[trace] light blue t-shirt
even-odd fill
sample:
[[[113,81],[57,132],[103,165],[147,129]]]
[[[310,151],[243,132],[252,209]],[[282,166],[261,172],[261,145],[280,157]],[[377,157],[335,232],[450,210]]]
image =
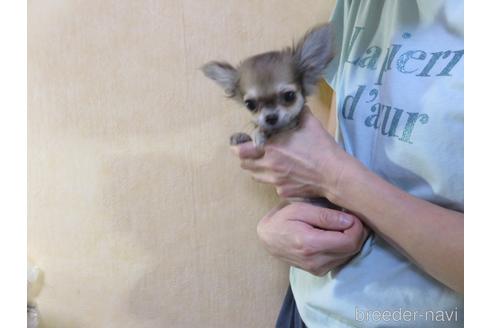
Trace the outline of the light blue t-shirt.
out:
[[[414,196],[453,210],[463,211],[463,1],[393,0],[338,0],[332,20],[332,26],[336,35],[337,56],[327,69],[326,80],[337,92],[338,138],[347,151],[380,177]],[[343,267],[332,271],[324,277],[317,277],[297,268],[291,268],[290,282],[301,317],[308,327],[463,327],[463,297],[446,287],[417,267],[378,236],[373,235],[367,241],[359,254]]]

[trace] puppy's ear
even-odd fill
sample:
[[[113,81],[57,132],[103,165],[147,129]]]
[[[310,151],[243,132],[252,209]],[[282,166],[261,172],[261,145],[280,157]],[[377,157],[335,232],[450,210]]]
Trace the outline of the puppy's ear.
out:
[[[332,48],[332,33],[329,24],[328,24],[318,26],[307,32],[303,39],[295,46],[293,55],[295,60],[297,71],[301,79],[303,87],[307,95],[311,94],[322,75],[323,71],[334,56]]]
[[[232,97],[236,95],[237,84],[239,79],[239,75],[237,70],[232,66],[225,62],[212,61],[206,64],[201,67],[202,72],[209,78],[215,81],[219,85],[223,88],[227,96]]]

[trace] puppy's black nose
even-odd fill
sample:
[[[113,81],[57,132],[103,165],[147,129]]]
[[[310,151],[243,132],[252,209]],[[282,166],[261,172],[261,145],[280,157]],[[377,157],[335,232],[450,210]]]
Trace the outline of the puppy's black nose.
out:
[[[276,114],[268,114],[265,118],[266,123],[270,125],[275,125],[278,120],[278,115]]]

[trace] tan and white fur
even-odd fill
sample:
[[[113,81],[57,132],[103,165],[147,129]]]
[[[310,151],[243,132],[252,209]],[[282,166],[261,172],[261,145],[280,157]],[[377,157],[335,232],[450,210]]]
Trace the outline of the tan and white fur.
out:
[[[231,136],[230,143],[234,145],[253,140],[256,147],[263,147],[269,138],[279,133],[291,130],[298,125],[301,113],[305,105],[306,97],[312,93],[322,76],[323,71],[333,57],[331,28],[327,24],[318,26],[309,31],[297,45],[278,51],[273,51],[260,54],[247,58],[235,67],[226,62],[213,61],[206,64],[201,68],[204,74],[223,88],[227,96],[244,104],[254,117],[255,130],[252,138],[244,133],[237,133]]]
[[[206,64],[201,68],[204,74],[222,87],[227,96],[240,102],[253,114],[255,129],[252,139],[247,133],[235,133],[230,138],[230,144],[235,145],[253,140],[256,147],[261,148],[267,143],[268,139],[278,134],[293,131],[299,124],[302,111],[305,107],[306,99],[315,89],[322,76],[323,72],[333,57],[332,35],[329,23],[312,28],[295,46],[278,51],[273,51],[260,54],[247,58],[235,67],[226,62],[213,61]],[[302,201],[324,207],[343,210],[323,197],[315,198],[289,199],[291,201]]]

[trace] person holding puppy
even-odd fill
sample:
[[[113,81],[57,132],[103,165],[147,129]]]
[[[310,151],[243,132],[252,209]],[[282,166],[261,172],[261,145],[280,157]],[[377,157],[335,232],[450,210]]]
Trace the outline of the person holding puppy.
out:
[[[242,165],[257,181],[274,185],[280,197],[323,197],[347,210],[339,211],[299,202],[283,203],[269,212],[258,224],[258,236],[270,253],[291,265],[289,290],[277,323],[277,327],[371,327],[388,326],[437,327],[461,327],[463,323],[463,210],[463,1],[438,1],[400,0],[394,1],[338,1],[331,21],[337,52],[325,73],[325,79],[336,92],[337,142],[307,108],[303,111],[300,129],[269,141],[262,150],[249,142],[231,147]]]

